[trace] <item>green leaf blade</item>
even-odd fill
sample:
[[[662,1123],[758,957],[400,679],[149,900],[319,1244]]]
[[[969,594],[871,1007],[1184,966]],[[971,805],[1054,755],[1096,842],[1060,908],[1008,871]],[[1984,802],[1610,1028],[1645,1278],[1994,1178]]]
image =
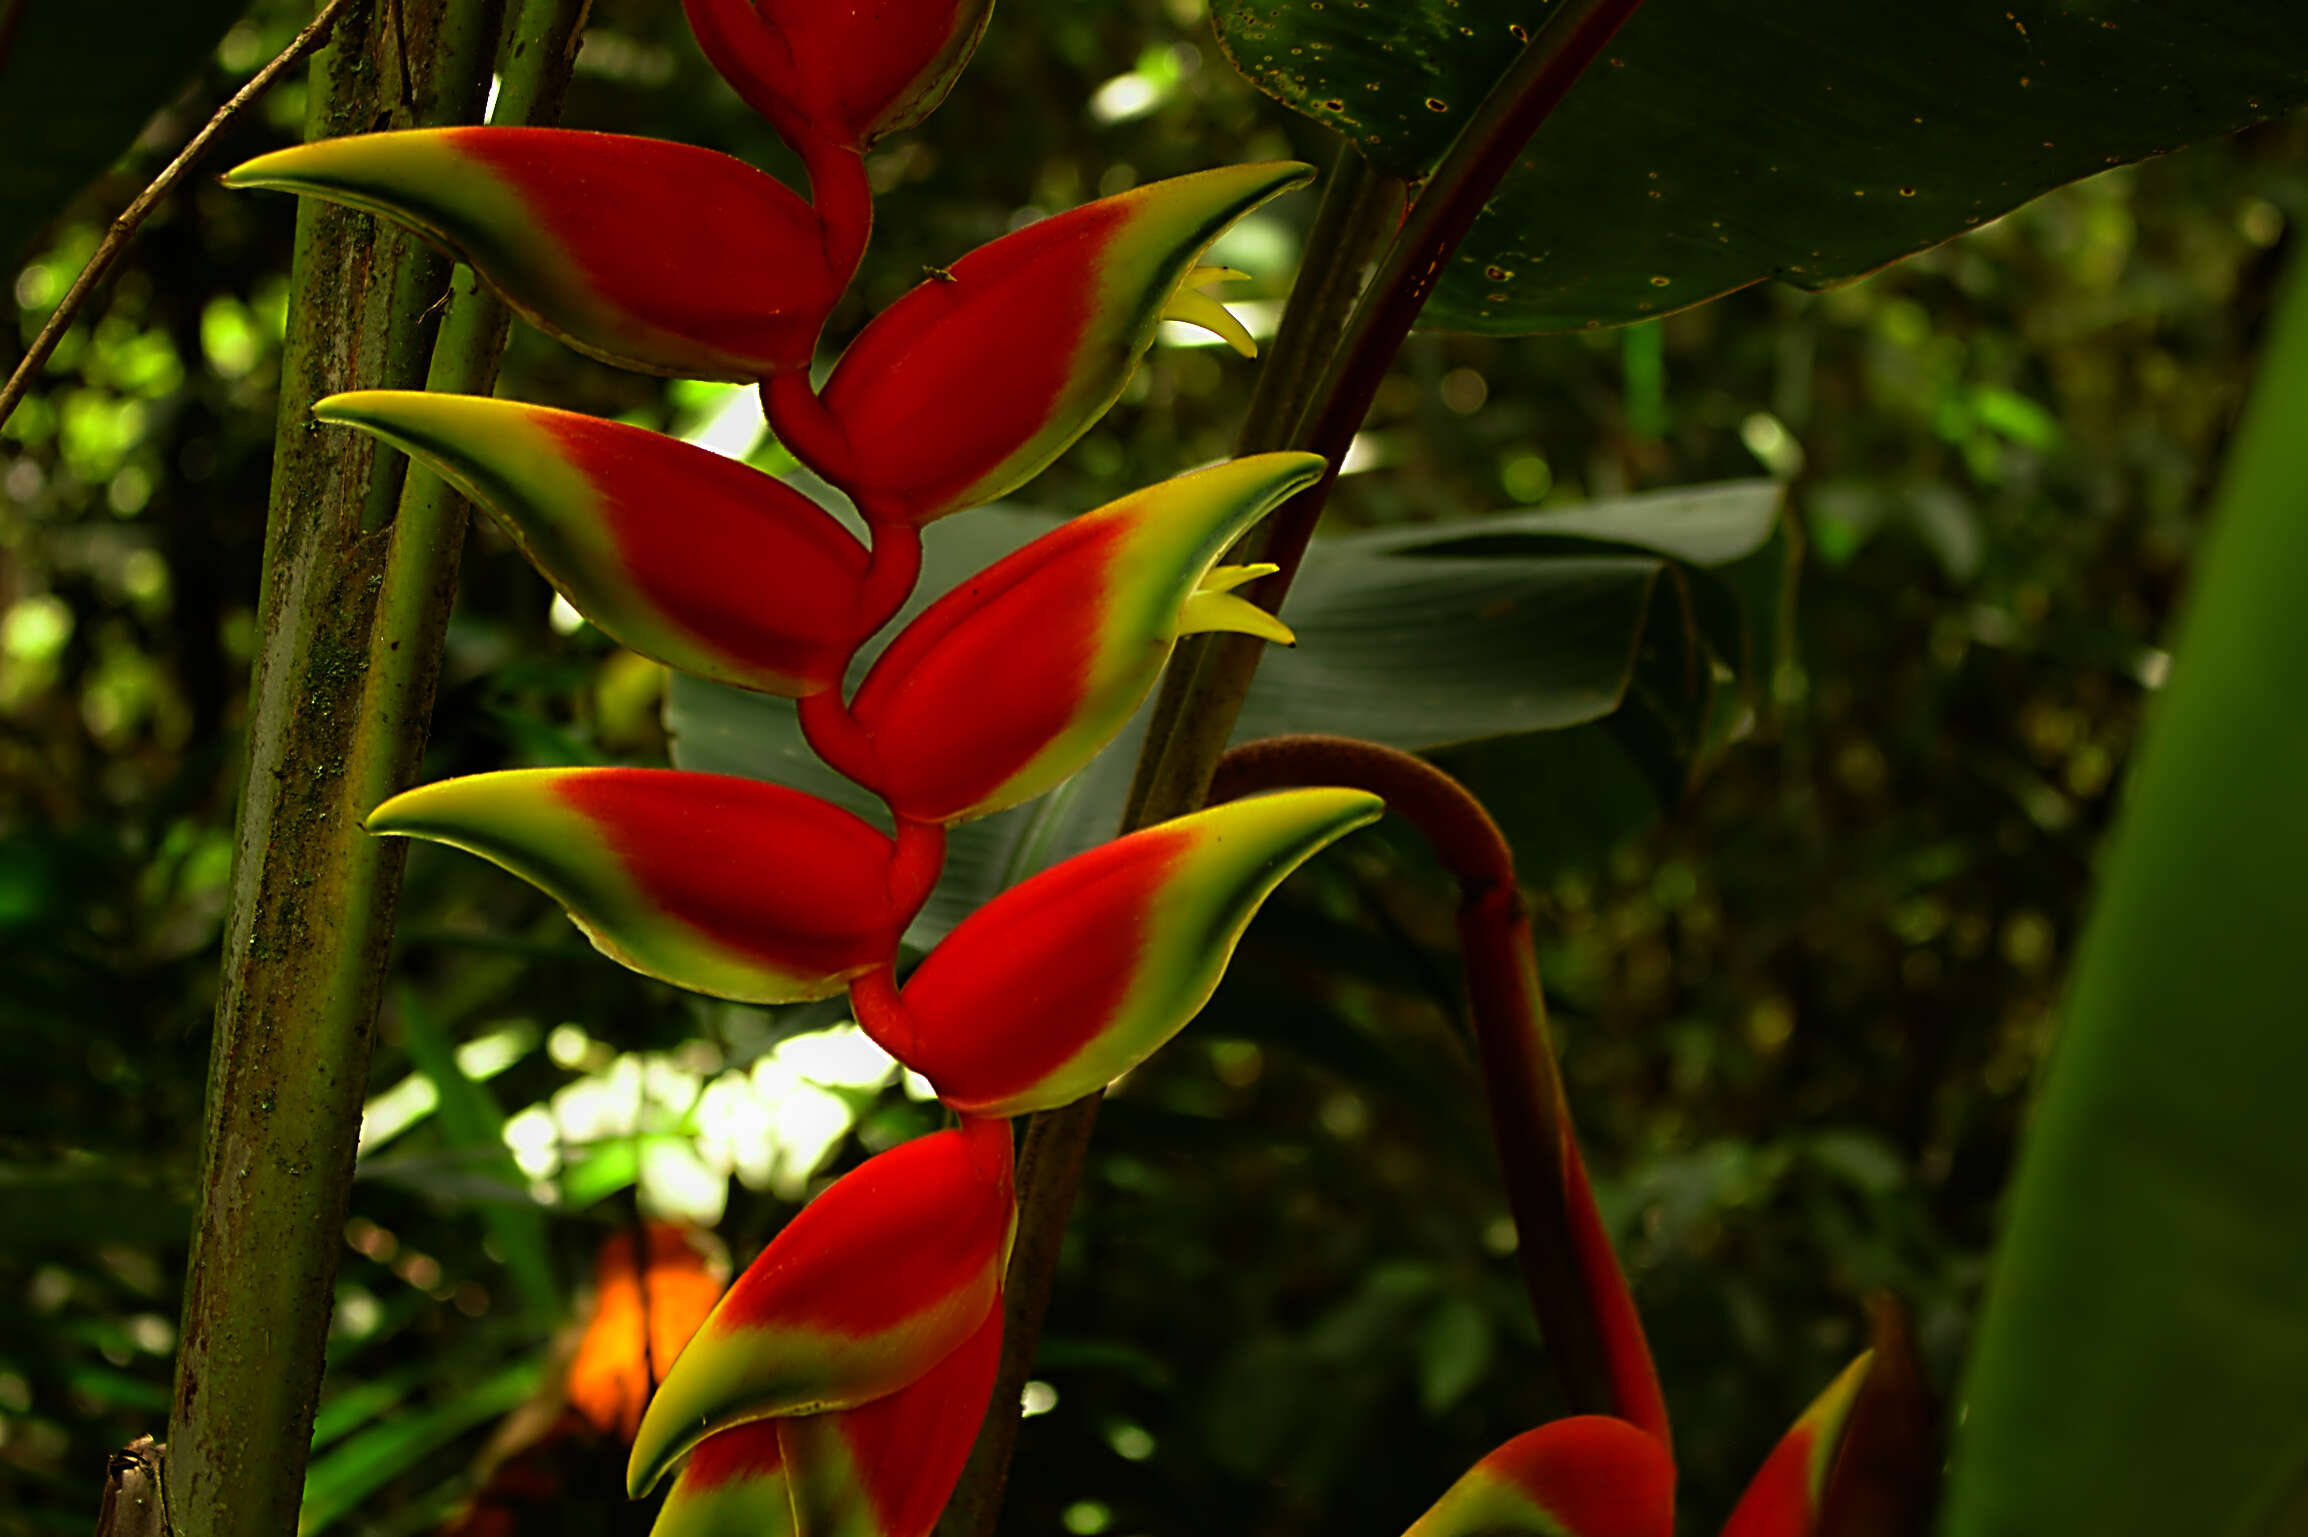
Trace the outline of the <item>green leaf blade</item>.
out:
[[[2033,1117],[1970,1377],[1945,1531],[1955,1537],[2062,1531],[2256,1533],[2299,1476],[2303,1424],[2308,1424],[2308,1180],[2308,1119],[2299,1110],[2308,1079],[2308,713],[2308,630],[2298,622],[2302,574],[2308,570],[2308,444],[2296,427],[2308,410],[2308,268],[2295,267],[2181,631],[2173,677],[2137,763],[2043,1094]]]

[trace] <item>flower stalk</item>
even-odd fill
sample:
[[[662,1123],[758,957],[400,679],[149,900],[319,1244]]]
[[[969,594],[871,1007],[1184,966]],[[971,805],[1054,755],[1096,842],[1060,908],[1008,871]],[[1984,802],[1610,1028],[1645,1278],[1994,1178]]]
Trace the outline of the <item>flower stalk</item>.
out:
[[[418,385],[429,375],[486,389],[503,321],[460,300],[436,326],[425,320],[451,278],[448,264],[403,235],[376,232],[367,219],[315,205],[299,211],[249,744],[209,1082],[202,1176],[170,1420],[167,1503],[178,1537],[286,1537],[295,1527],[400,863],[398,851],[362,836],[358,821],[379,792],[412,779],[423,742],[463,514],[427,477],[393,475],[358,438],[315,430],[305,418],[312,400],[349,386]],[[477,118],[499,42],[499,8],[482,0],[446,0],[392,27],[385,4],[348,9],[314,62],[310,135],[368,126],[394,113],[404,64],[427,122]],[[527,0],[518,8],[506,93],[519,110],[550,111],[564,81],[583,0]],[[388,56],[405,33],[409,58]]]

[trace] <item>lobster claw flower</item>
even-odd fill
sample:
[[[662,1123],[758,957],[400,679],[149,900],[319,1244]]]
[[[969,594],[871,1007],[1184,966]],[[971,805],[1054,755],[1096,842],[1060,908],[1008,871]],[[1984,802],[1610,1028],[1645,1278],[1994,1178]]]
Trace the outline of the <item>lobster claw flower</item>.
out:
[[[1047,218],[979,248],[907,293],[871,322],[846,351],[818,397],[798,375],[774,380],[766,392],[770,417],[786,447],[852,494],[869,522],[917,525],[1006,495],[1048,465],[1116,401],[1164,317],[1214,325],[1215,300],[1185,289],[1219,271],[1194,266],[1199,255],[1228,226],[1269,199],[1309,180],[1312,168],[1291,161],[1220,168],[1160,181]]]
[[[803,1208],[732,1287],[671,1366],[642,1419],[628,1466],[628,1487],[635,1498],[648,1490],[676,1460],[717,1433],[757,1420],[859,1408],[908,1388],[992,1324],[998,1354],[1000,1290],[1014,1224],[1011,1135],[1007,1122],[966,1119],[961,1127],[914,1140],[869,1159]],[[789,1445],[785,1477],[797,1476]]]
[[[693,0],[683,0],[692,30],[715,69],[796,148],[817,142],[862,150],[876,138],[923,121],[941,102],[980,41],[994,0]]]
[[[1279,621],[1226,589],[1271,567],[1213,567],[1223,552],[1251,524],[1321,473],[1318,455],[1273,453],[1231,461],[1135,493],[1055,528],[959,586],[913,621],[883,653],[848,708],[854,731],[833,710],[805,713],[814,741],[837,767],[874,789],[903,817],[940,824],[988,814],[1036,797],[1076,772],[1118,733],[1154,682],[1181,635],[1231,629],[1289,643],[1290,633]]]
[[[850,654],[870,627],[863,587],[871,559],[855,538],[817,505],[768,475],[664,435],[584,415],[490,398],[414,391],[358,391],[327,397],[313,407],[316,418],[369,431],[420,460],[490,511],[554,587],[599,628],[632,650],[698,676],[770,694],[799,698],[838,684]]]
[[[735,777],[652,769],[566,768],[505,771],[440,781],[393,796],[368,815],[369,832],[427,838],[479,853],[559,900],[598,949],[631,969],[701,992],[746,1002],[777,1003],[826,996],[887,958],[936,872],[938,849],[898,843],[844,810],[793,789]]]
[[[958,1481],[987,1408],[1000,1355],[1002,1319],[999,1301],[975,1334],[909,1386],[855,1409],[751,1422],[707,1437],[682,1464],[653,1528],[653,1537],[889,1537],[928,1537]]]
[[[1517,1534],[1521,1537],[1673,1537],[1675,1470],[1670,1452],[1659,1440],[1625,1421],[1610,1416],[1590,1415],[1558,1420],[1513,1438],[1483,1458],[1407,1530],[1406,1537],[1481,1537],[1485,1534]]]
[[[321,141],[260,156],[226,174],[226,184],[311,194],[391,218],[467,262],[526,319],[590,356],[644,372],[748,383],[808,366],[819,329],[850,274],[832,270],[820,221],[807,202],[774,179],[728,155],[647,138],[553,129],[468,127],[389,132]]]
[[[1258,907],[1287,875],[1324,846],[1381,815],[1383,802],[1363,791],[1315,787],[1238,800],[1151,827],[1073,857],[1009,889],[956,926],[898,990],[888,967],[854,982],[851,996],[861,1027],[888,1052],[929,1079],[945,1103],[970,1115],[1011,1116],[1065,1104],[1101,1088],[1146,1058],[1185,1025],[1211,997],[1237,942]]]
[[[1873,1350],[1858,1356],[1811,1404],[1765,1459],[1723,1528],[1721,1537],[1808,1537],[1815,1531],[1825,1492],[1855,1406],[1872,1367]]]

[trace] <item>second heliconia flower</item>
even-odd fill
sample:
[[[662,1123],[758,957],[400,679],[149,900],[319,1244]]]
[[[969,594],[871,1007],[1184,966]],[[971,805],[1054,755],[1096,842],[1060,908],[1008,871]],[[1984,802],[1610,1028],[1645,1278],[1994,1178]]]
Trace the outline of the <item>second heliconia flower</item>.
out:
[[[1272,567],[1215,567],[1227,546],[1286,497],[1318,478],[1324,461],[1307,453],[1272,453],[1235,460],[1173,479],[1072,519],[963,583],[914,620],[879,659],[846,711],[831,693],[805,704],[802,719],[813,743],[836,768],[882,795],[899,817],[940,824],[985,815],[1039,796],[1079,770],[1118,733],[1154,683],[1179,637],[1223,629],[1288,643],[1291,634],[1277,619],[1227,589]]]
[[[1404,1537],[1673,1537],[1675,1469],[1672,1456],[1660,1441],[1623,1420],[1598,1414],[1558,1420],[1513,1438],[1482,1459],[1409,1529]]]

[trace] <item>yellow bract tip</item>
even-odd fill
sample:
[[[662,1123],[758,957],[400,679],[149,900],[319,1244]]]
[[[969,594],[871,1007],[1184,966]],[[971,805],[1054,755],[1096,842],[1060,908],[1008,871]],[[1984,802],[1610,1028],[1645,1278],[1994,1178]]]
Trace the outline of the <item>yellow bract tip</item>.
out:
[[[1216,334],[1242,356],[1257,357],[1256,344],[1243,324],[1217,300],[1190,288],[1182,288],[1167,301],[1162,312],[1162,318],[1194,325]]]
[[[1215,566],[1197,584],[1197,591],[1215,593],[1231,592],[1250,582],[1278,572],[1281,567],[1271,562],[1260,562],[1251,564]]]
[[[1181,608],[1177,631],[1179,635],[1206,632],[1230,632],[1248,634],[1287,646],[1295,645],[1295,634],[1271,613],[1230,592],[1204,587],[1193,594]]]

